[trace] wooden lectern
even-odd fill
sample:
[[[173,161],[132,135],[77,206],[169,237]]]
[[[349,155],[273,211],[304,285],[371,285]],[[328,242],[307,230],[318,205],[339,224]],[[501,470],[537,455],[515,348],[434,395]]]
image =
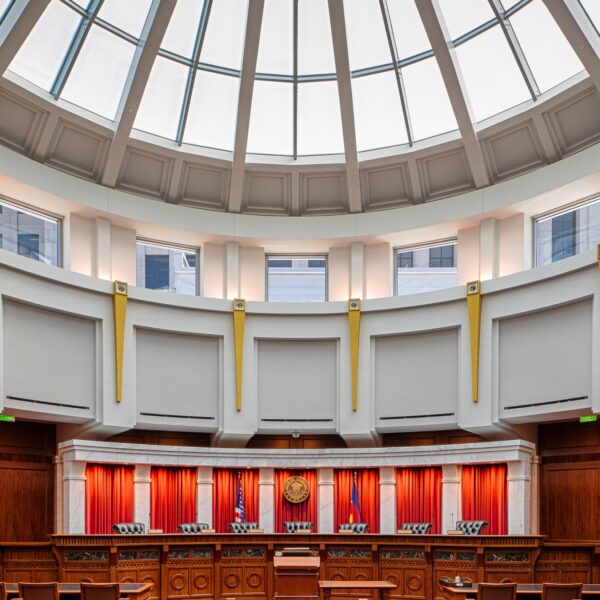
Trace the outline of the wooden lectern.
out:
[[[320,560],[319,556],[314,556],[274,556],[274,569],[275,573],[274,590],[274,598],[311,598],[318,599],[320,594],[318,585],[320,565]]]

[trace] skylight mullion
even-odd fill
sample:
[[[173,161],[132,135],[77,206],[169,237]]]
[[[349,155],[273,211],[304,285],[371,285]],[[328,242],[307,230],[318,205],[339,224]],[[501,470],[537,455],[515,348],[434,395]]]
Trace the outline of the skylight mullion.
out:
[[[182,108],[176,138],[176,142],[181,145],[189,111],[190,104],[198,65],[210,12],[212,5],[212,0],[205,0],[194,44],[192,56],[192,62],[189,70],[183,99]]]
[[[84,43],[94,21],[102,5],[103,0],[90,0],[86,13],[86,17],[83,17],[81,22],[75,34],[54,82],[50,92],[56,99],[60,96]]]
[[[534,102],[541,94],[540,90],[512,26],[505,12],[500,0],[489,0],[490,5],[508,42],[509,46]]]
[[[4,18],[7,16],[15,2],[15,0],[11,0],[7,6],[6,7],[3,13],[0,14],[0,26],[4,20]]]
[[[298,138],[298,57],[298,0],[293,0],[293,159],[297,160]]]
[[[399,59],[398,52],[388,7],[387,0],[380,0],[380,6],[385,29],[391,56],[393,62],[396,79],[408,140],[409,146],[413,145],[413,139],[412,125],[410,119],[406,97],[406,93],[402,73],[398,65]]]

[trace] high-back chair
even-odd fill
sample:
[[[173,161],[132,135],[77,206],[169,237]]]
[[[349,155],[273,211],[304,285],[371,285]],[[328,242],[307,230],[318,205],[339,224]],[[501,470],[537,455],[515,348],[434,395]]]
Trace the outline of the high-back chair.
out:
[[[145,534],[146,532],[145,526],[143,523],[129,522],[119,523],[113,524],[112,531],[117,534]]]
[[[467,521],[456,521],[456,529],[464,532],[465,535],[479,535],[481,532],[481,530],[488,527],[488,522],[481,520],[471,520]]]
[[[409,530],[416,534],[429,534],[432,527],[432,523],[422,522],[416,522],[414,523],[403,523],[401,529],[405,530]]]
[[[542,600],[571,600],[581,598],[583,584],[579,583],[543,583],[542,588]]]
[[[23,600],[59,600],[59,594],[58,583],[54,582],[50,582],[46,583],[18,583],[19,593],[19,597]]]
[[[81,600],[119,600],[121,595],[120,590],[119,583],[81,583]]]
[[[354,532],[352,533],[362,534],[367,532],[369,528],[369,523],[341,523],[339,526],[339,530],[350,530]]]
[[[209,525],[207,523],[199,522],[195,522],[191,523],[184,523],[178,524],[178,533],[202,533],[202,531],[209,529]]]
[[[516,594],[517,584],[513,582],[509,583],[478,583],[477,600],[516,600]]]
[[[231,533],[242,534],[249,533],[253,530],[258,528],[258,522],[233,522],[229,524],[229,530]]]
[[[313,522],[309,521],[292,521],[288,522],[283,522],[283,528],[286,533],[294,533],[299,530],[312,530],[314,526]]]

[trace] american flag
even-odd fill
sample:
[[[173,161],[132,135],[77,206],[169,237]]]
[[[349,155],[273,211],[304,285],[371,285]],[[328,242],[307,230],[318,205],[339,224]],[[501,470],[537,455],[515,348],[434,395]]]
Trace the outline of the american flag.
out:
[[[246,522],[244,499],[242,484],[241,479],[241,475],[242,474],[238,473],[237,490],[236,497],[236,501],[234,513],[236,522]]]
[[[348,519],[348,523],[361,522],[362,520],[361,513],[358,495],[357,480],[357,474],[358,473],[354,472],[353,477],[353,483],[351,492],[350,509]]]

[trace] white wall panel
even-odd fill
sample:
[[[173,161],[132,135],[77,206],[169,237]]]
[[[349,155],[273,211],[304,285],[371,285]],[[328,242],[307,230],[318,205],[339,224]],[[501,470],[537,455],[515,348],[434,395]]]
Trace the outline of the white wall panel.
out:
[[[6,405],[35,411],[52,412],[55,405],[71,409],[79,415],[94,408],[96,395],[96,324],[94,320],[35,307],[22,303],[4,300],[3,305],[4,331],[4,364]],[[13,398],[39,402],[39,404],[14,400]]]
[[[568,305],[499,321],[499,396],[500,408],[506,416],[510,416],[511,410],[530,405],[590,396],[591,392],[592,342],[592,300],[588,300]],[[552,411],[552,404],[546,407]]]
[[[216,425],[221,385],[219,337],[192,335],[137,328],[136,333],[136,391],[138,412],[143,417],[167,416],[185,418],[190,417],[200,425]]]
[[[375,339],[374,377],[376,412],[377,418],[384,422],[401,423],[403,417],[448,416],[456,414],[458,398],[459,349],[458,328],[445,330],[379,337]],[[400,417],[397,422],[390,417]]]
[[[291,420],[321,420],[314,424],[321,427],[331,427],[335,420],[338,391],[337,340],[259,340],[257,344],[258,348],[258,398],[260,427],[267,428],[277,425],[264,419]]]

